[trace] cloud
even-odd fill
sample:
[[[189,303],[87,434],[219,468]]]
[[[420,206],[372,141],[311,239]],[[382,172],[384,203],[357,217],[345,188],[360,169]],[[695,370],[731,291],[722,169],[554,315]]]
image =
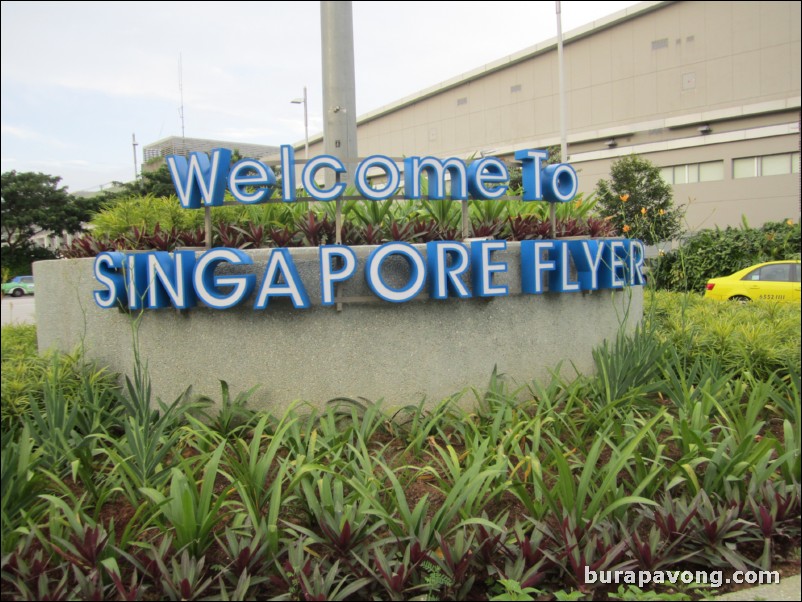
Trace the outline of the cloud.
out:
[[[39,133],[24,127],[15,126],[4,123],[0,124],[0,130],[2,134],[7,135],[24,140],[40,140],[42,137]]]
[[[35,130],[22,126],[13,125],[3,122],[0,126],[0,131],[3,136],[9,136],[25,142],[34,142],[61,149],[71,148],[73,146],[57,138],[43,134]]]
[[[289,60],[289,54],[277,55],[271,49],[297,45],[301,22],[308,21],[313,27],[305,27],[306,45],[319,46],[316,15],[318,3],[284,3],[227,3],[224,10],[218,3],[199,3],[188,5],[168,2],[155,4],[70,2],[48,4],[45,11],[26,3],[3,3],[2,36],[2,68],[4,81],[42,88],[50,86],[117,96],[178,101],[179,95],[179,56],[183,62],[184,90],[188,101],[195,95],[209,96],[216,87],[232,96],[243,83],[265,92],[265,71],[291,73],[319,62],[319,51]],[[238,27],[227,26],[229,19],[242,21]]]
[[[323,125],[320,21],[318,2],[141,3],[137,2],[72,2],[2,2],[0,47],[4,165],[16,170],[51,169],[71,187],[85,188],[133,175],[131,136],[134,131],[141,147],[167,136],[180,134],[185,124],[187,136],[249,141],[276,145],[304,140],[303,108],[289,103],[308,87],[309,135],[319,134]],[[555,35],[554,3],[465,3],[399,2],[353,2],[358,116]],[[591,3],[563,1],[564,31],[601,15],[621,8],[622,2]],[[182,81],[184,122],[179,117]],[[569,23],[572,14],[582,16],[578,23]]]

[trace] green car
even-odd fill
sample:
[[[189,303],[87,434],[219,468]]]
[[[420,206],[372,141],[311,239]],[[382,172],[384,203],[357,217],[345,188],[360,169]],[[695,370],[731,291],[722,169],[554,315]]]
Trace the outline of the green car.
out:
[[[14,297],[19,297],[28,294],[34,295],[34,281],[33,276],[18,276],[6,283],[2,284],[2,291],[4,295],[10,295]]]

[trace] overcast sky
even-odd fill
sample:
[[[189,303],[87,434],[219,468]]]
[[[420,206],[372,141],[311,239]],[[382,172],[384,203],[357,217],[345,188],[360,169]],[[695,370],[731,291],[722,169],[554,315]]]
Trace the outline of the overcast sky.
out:
[[[289,103],[308,87],[310,135],[322,130],[319,2],[2,2],[2,171],[39,171],[60,177],[70,191],[95,190],[111,181],[128,181],[134,177],[133,133],[138,141],[137,160],[141,166],[142,146],[181,132],[179,81],[182,81],[185,136],[276,145],[304,140],[303,107]],[[435,84],[556,36],[555,2],[379,2],[353,1],[357,112],[358,116]],[[561,2],[564,33],[638,2]]]

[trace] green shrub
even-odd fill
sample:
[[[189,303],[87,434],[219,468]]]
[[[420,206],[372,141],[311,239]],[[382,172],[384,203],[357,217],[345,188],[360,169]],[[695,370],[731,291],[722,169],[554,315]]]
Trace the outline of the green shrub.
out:
[[[99,400],[87,397],[89,392],[102,399],[104,404],[111,404],[109,397],[116,386],[116,376],[85,360],[80,350],[70,354],[49,353],[41,357],[37,350],[35,325],[9,325],[2,328],[2,385],[0,399],[3,432],[15,432],[20,429],[22,421],[31,417],[31,410],[44,402],[48,393],[57,388],[65,403],[82,406],[81,411],[91,411],[90,405]],[[48,389],[48,379],[57,367],[57,382]]]
[[[36,327],[32,325],[16,325],[2,327],[2,382],[0,398],[0,405],[2,416],[2,431],[18,430],[21,426],[20,419],[27,413],[32,396],[41,396],[41,388],[44,378],[45,362],[37,356],[36,339]]]
[[[745,224],[741,228],[705,229],[689,237],[679,249],[670,252],[651,262],[651,284],[657,288],[678,291],[690,291],[703,292],[708,279],[728,275],[755,264],[770,261],[800,258],[800,224],[789,222],[769,222],[758,228],[751,228]]]
[[[617,230],[632,238],[639,239],[650,245],[677,238],[682,232],[683,206],[674,207],[672,188],[660,175],[660,168],[649,161],[634,154],[615,160],[610,169],[610,180],[599,180],[595,189],[600,215],[604,218],[610,220]]]
[[[179,201],[174,197],[135,196],[108,204],[91,219],[91,232],[97,236],[107,236],[113,238],[126,235],[135,227],[150,233],[158,222],[162,228],[169,229],[175,226],[180,229],[190,229],[203,225],[203,212],[188,211],[181,208]]]

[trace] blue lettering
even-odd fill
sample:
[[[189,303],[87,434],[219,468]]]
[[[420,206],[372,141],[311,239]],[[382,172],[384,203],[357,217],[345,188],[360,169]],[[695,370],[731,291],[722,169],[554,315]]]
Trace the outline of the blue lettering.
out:
[[[300,278],[288,249],[281,248],[271,250],[261,285],[254,308],[260,310],[265,309],[271,296],[283,296],[290,297],[295,308],[307,309],[310,305],[307,293]]]
[[[399,186],[400,180],[400,172],[398,167],[394,161],[388,157],[381,155],[376,155],[368,158],[363,161],[358,165],[355,176],[355,183],[358,190],[366,199],[375,201],[384,200],[395,194]],[[383,170],[386,178],[386,182],[384,186],[379,188],[373,188],[368,181],[368,172],[371,167],[377,167]]]
[[[471,163],[468,169],[468,188],[471,195],[476,198],[489,200],[496,199],[503,197],[507,191],[509,178],[509,173],[503,161],[494,157],[486,157]],[[493,184],[497,185],[494,187],[487,187]]]
[[[320,280],[322,305],[329,306],[334,304],[334,284],[338,282],[342,282],[352,277],[356,270],[357,266],[357,260],[356,255],[353,250],[349,247],[338,245],[324,245],[320,247],[319,255],[320,261]],[[333,270],[332,261],[333,257],[341,259],[343,264],[341,268],[337,270]]]
[[[201,207],[201,199],[206,206],[219,206],[223,204],[226,180],[231,160],[231,151],[226,149],[213,149],[211,162],[205,153],[196,152],[190,153],[189,163],[185,157],[179,155],[167,156],[167,163],[181,206],[188,209],[196,209]]]
[[[172,257],[166,252],[156,252],[145,254],[146,259],[148,288],[147,295],[147,307],[152,308],[173,307],[183,309],[195,306],[197,300],[194,289],[192,287],[191,276],[195,262],[195,253],[191,251],[176,251]]]
[[[421,176],[425,171],[427,176],[428,198],[437,200],[445,198],[446,184],[446,172],[450,174],[451,189],[450,194],[452,199],[467,200],[467,168],[465,162],[456,158],[442,160],[432,157],[410,157],[404,160],[405,170],[405,197],[411,199],[420,199],[422,194],[421,189]]]
[[[460,298],[467,298],[471,295],[460,277],[467,271],[470,262],[468,249],[461,243],[450,241],[432,241],[427,244],[427,261],[429,273],[430,297],[434,299],[447,299],[451,292]]]
[[[269,200],[273,193],[277,182],[275,175],[271,169],[263,163],[254,159],[244,159],[235,164],[231,169],[228,179],[231,193],[238,202],[245,204],[258,204]],[[257,188],[250,192],[245,187]]]
[[[491,262],[491,255],[494,251],[506,249],[506,240],[490,240],[488,241],[476,241],[471,244],[472,275],[474,294],[481,297],[504,296],[508,294],[508,287],[504,285],[494,285],[492,280],[493,274],[507,271],[507,264],[503,262]]]
[[[425,263],[419,252],[413,247],[407,243],[399,242],[393,242],[384,244],[372,252],[368,257],[365,273],[368,285],[377,296],[387,301],[398,303],[408,301],[418,295],[425,283],[426,272]],[[397,255],[403,258],[409,267],[410,275],[406,285],[397,289],[392,287],[385,282],[381,270],[383,262],[392,255]]]
[[[248,255],[238,249],[220,248],[208,251],[202,255],[195,265],[193,276],[193,282],[195,290],[199,299],[212,309],[227,309],[235,306],[250,294],[255,285],[255,278],[253,274],[219,276],[214,273],[217,266],[222,263],[233,265],[250,265],[254,262]],[[221,292],[219,287],[231,286],[229,293]]]
[[[94,265],[94,273],[97,280],[106,287],[105,291],[97,290],[92,293],[97,306],[105,309],[125,305],[125,281],[123,272],[125,257],[121,252],[103,252],[97,255]]]

